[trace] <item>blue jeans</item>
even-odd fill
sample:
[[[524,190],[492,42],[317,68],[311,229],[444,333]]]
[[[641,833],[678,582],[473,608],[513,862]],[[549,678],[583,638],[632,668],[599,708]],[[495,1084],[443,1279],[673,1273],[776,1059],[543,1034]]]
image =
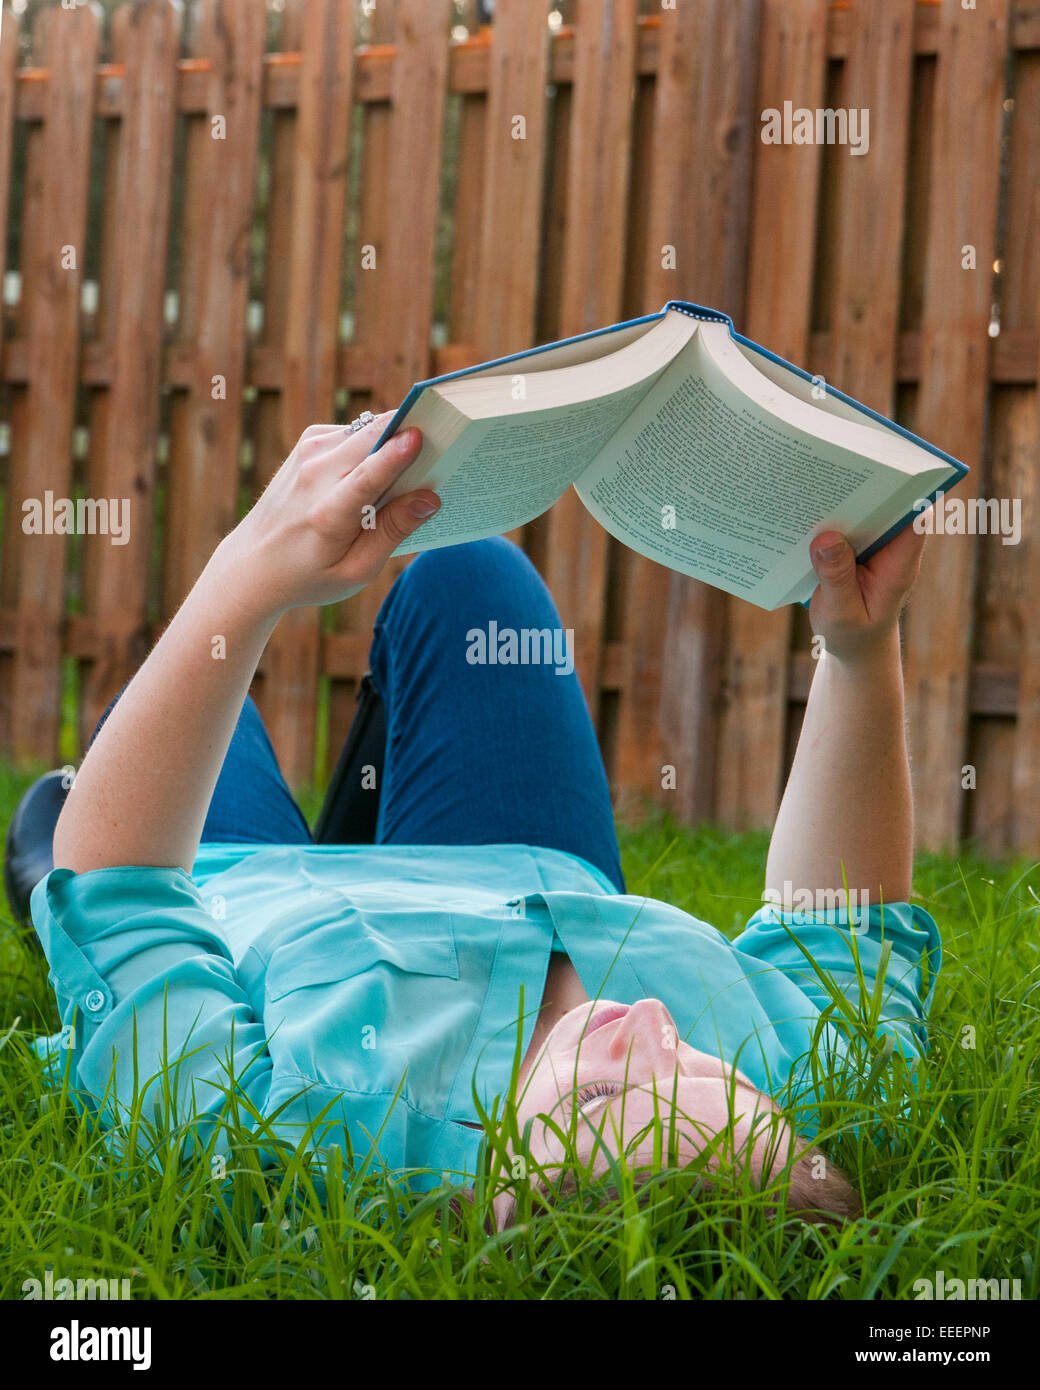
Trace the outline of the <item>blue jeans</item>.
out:
[[[564,655],[561,620],[546,586],[523,552],[503,537],[421,553],[395,581],[378,614],[370,654],[372,680],[384,703],[386,746],[375,843],[431,845],[521,843],[574,853],[603,871],[620,892],[625,891],[606,776],[580,684]],[[216,785],[202,832],[202,842],[295,844],[312,842],[311,832],[280,771],[271,743],[253,699],[247,696]],[[543,633],[541,644],[520,642],[524,630]],[[556,641],[550,653],[544,630]],[[509,631],[516,635],[510,661]]]

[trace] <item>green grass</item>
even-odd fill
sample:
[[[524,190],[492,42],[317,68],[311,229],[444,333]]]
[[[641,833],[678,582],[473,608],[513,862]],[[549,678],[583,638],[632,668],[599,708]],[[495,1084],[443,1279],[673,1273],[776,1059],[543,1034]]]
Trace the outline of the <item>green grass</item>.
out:
[[[819,1107],[821,1144],[861,1190],[866,1215],[841,1229],[819,1228],[787,1215],[779,1193],[697,1194],[695,1172],[669,1171],[639,1191],[621,1170],[610,1193],[602,1179],[547,1203],[521,1184],[516,1225],[498,1236],[484,1229],[485,1188],[459,1212],[449,1185],[421,1196],[391,1187],[376,1174],[352,1175],[336,1149],[324,1151],[329,1198],[320,1201],[309,1151],[280,1152],[273,1168],[260,1167],[255,1134],[230,1135],[233,1164],[218,1182],[207,1153],[193,1155],[183,1133],[150,1135],[143,1120],[133,1146],[116,1162],[64,1094],[44,1089],[26,1041],[58,1024],[42,960],[3,918],[0,935],[0,1297],[19,1298],[29,1278],[129,1278],[133,1298],[617,1299],[706,1298],[868,1299],[914,1298],[917,1278],[1019,1279],[1023,1300],[1040,1293],[1040,1157],[1037,1074],[1040,1051],[1040,873],[1037,866],[992,863],[966,854],[957,859],[923,855],[916,866],[917,895],[943,929],[945,960],[931,1017],[932,1049],[913,1087],[898,1062],[861,1038],[859,1070],[826,1086]],[[631,891],[666,899],[733,934],[745,923],[759,896],[768,837],[681,830],[657,819],[622,834],[623,858]],[[0,768],[0,829],[29,779]]]

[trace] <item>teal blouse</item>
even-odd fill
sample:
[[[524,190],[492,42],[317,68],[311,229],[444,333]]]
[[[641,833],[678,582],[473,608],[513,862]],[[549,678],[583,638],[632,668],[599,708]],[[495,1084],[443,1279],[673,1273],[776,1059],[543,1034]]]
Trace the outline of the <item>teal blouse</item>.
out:
[[[190,876],[181,869],[125,866],[82,873],[56,868],[33,889],[32,916],[50,965],[63,1031],[38,1043],[55,1081],[67,1067],[73,1090],[111,1126],[132,1100],[136,1073],[150,1112],[165,1054],[179,1122],[195,1118],[204,1143],[232,1084],[286,1142],[341,1145],[358,1163],[366,1154],[393,1169],[430,1169],[415,1185],[433,1185],[443,1173],[474,1174],[482,1134],[464,1123],[476,1120],[474,1089],[488,1111],[508,1089],[518,1038],[522,1056],[530,1040],[552,950],[566,950],[588,995],[629,1003],[650,996],[664,1001],[688,1044],[735,1064],[760,1088],[786,1102],[807,1092],[812,1051],[832,1067],[848,1054],[839,1029],[819,1017],[834,999],[806,952],[858,1009],[857,963],[867,990],[880,996],[879,1028],[910,1058],[926,1046],[924,1022],[940,961],[939,930],[926,910],[902,902],[874,908],[851,931],[844,910],[810,914],[759,909],[736,940],[665,902],[617,893],[599,871],[571,854],[519,845],[465,847],[212,845],[202,845]]]

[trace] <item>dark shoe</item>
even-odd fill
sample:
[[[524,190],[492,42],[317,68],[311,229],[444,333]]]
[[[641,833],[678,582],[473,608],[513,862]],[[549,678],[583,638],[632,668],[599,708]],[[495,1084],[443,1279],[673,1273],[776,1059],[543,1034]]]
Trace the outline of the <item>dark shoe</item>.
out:
[[[53,833],[68,793],[65,771],[57,770],[48,773],[31,785],[18,803],[8,830],[4,854],[4,884],[12,911],[18,923],[24,926],[30,922],[30,896],[34,887],[53,867]]]
[[[358,694],[358,708],[331,779],[312,835],[317,844],[375,844],[386,744],[386,724],[382,698],[372,682],[370,673],[361,679]],[[365,766],[375,770],[375,786],[370,789],[362,786]]]

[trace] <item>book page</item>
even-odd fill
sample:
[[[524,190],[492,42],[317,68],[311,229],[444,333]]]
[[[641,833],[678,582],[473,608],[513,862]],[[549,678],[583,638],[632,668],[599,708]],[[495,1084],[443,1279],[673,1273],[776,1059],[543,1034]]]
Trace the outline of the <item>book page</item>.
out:
[[[770,609],[803,580],[806,598],[816,583],[808,557],[809,539],[831,525],[857,541],[857,522],[877,512],[905,479],[875,460],[866,459],[771,416],[730,382],[716,364],[698,332],[617,435],[575,485],[587,508],[613,535],[651,559]],[[858,537],[861,549],[875,537]]]
[[[393,553],[403,555],[502,534],[537,517],[551,507],[596,456],[660,376],[662,371],[605,397],[538,410],[524,410],[508,416],[461,423],[461,433],[421,474],[412,466],[387,497],[423,486],[434,487],[442,501],[441,510]],[[412,424],[411,411],[399,428]],[[415,463],[421,467],[424,449]]]
[[[621,328],[612,328],[575,341],[565,340],[555,346],[540,348],[491,366],[474,369],[461,379],[468,380],[528,372],[541,372],[601,359],[642,338],[657,326],[652,321]]]

